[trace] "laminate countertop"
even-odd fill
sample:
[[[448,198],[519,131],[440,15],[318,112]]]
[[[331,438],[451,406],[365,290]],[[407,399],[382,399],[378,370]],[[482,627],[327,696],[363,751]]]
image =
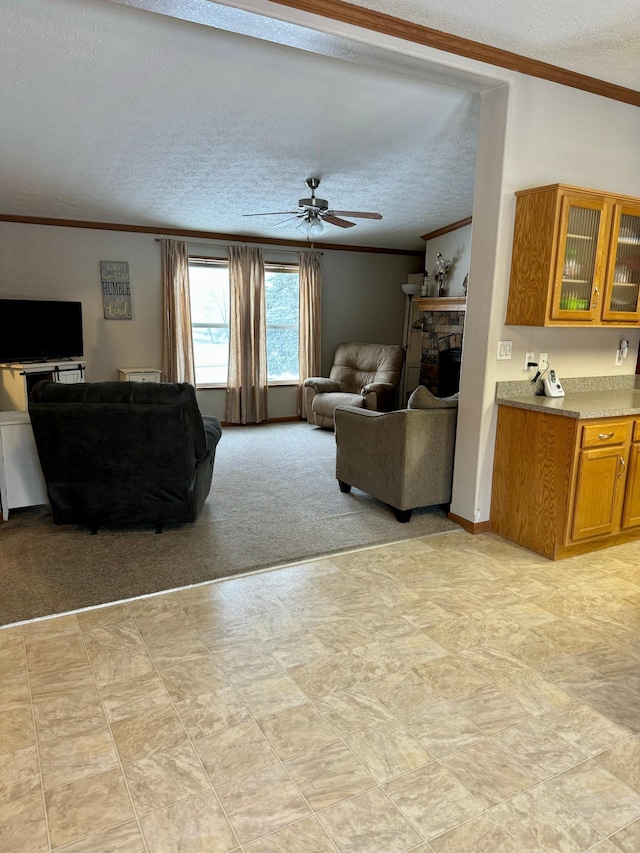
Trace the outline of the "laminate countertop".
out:
[[[565,392],[565,396],[555,398],[543,396],[506,396],[500,395],[496,397],[496,404],[537,411],[556,414],[561,416],[579,419],[590,419],[626,416],[640,416],[640,389],[630,388]]]

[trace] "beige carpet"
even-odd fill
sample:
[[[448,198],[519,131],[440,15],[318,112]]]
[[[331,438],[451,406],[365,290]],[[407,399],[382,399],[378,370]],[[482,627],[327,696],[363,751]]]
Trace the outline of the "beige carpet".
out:
[[[335,441],[333,433],[300,423],[225,428],[217,452],[211,493],[196,524],[169,526],[158,536],[152,528],[103,528],[93,537],[86,528],[54,525],[47,507],[11,511],[9,522],[0,525],[0,625],[163,590],[345,550],[417,537],[456,528],[439,507],[416,510],[409,524],[399,524],[386,506],[357,490],[342,495],[335,480]]]

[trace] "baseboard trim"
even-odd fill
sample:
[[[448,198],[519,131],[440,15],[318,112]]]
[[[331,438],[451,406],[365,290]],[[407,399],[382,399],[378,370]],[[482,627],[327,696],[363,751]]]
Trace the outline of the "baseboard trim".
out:
[[[448,518],[461,526],[463,529],[472,534],[479,534],[489,532],[491,528],[489,520],[481,522],[472,522],[454,513],[450,512],[448,514]]]

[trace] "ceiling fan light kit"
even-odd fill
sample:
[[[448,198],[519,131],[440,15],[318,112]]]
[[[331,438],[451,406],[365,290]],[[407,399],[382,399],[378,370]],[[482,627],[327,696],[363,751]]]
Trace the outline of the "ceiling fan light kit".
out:
[[[324,232],[326,223],[343,228],[353,228],[356,224],[340,217],[344,216],[380,220],[383,216],[379,213],[351,211],[336,211],[329,208],[328,200],[315,197],[315,192],[321,182],[318,177],[307,178],[306,183],[311,191],[311,197],[298,199],[298,211],[285,211],[266,213],[244,214],[248,216],[289,215],[287,219],[272,226],[273,227],[281,227],[295,219],[299,219],[296,229],[306,233],[308,239]]]
[[[309,214],[301,219],[299,223],[296,227],[297,230],[306,233],[307,237],[316,236],[322,234],[325,229],[322,221],[316,214]]]

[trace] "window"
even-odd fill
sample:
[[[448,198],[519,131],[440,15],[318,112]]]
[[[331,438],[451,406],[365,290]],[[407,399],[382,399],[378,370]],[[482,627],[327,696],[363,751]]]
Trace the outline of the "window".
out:
[[[229,275],[227,260],[197,259],[189,260],[189,271],[192,323],[192,330],[196,385],[226,385],[228,376],[229,342]]]
[[[203,258],[191,258],[189,264],[193,342],[196,385],[226,385],[228,377],[229,337],[229,270],[227,261]],[[299,265],[265,263],[266,338],[268,382],[273,383],[297,382],[299,376],[298,357],[299,290]]]
[[[299,293],[299,271],[297,265],[280,265],[265,263],[266,338],[268,382],[297,382],[299,375],[298,355]]]

